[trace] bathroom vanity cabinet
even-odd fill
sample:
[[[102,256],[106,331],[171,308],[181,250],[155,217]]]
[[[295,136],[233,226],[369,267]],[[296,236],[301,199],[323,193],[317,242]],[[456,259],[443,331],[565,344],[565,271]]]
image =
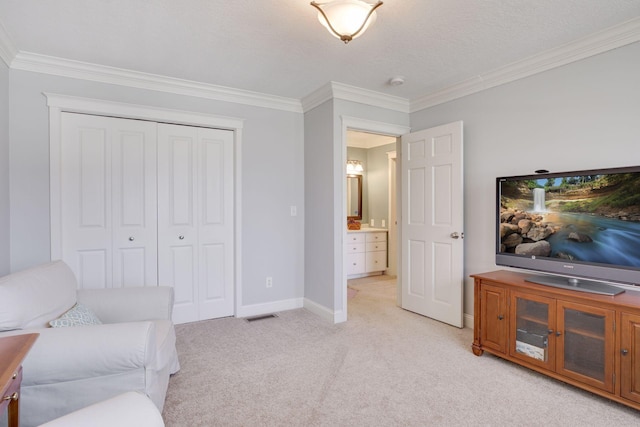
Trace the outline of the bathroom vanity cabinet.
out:
[[[354,278],[377,274],[382,274],[387,268],[387,230],[379,229],[366,228],[359,230],[351,230],[347,232],[346,249],[346,273],[348,278]]]

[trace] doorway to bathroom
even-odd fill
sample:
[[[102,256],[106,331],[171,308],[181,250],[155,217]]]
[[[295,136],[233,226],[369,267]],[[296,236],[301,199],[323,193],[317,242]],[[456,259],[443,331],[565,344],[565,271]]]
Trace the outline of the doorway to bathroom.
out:
[[[345,265],[347,280],[347,300],[354,298],[364,287],[386,289],[380,296],[388,298],[391,287],[393,287],[392,297],[396,304],[398,294],[396,277],[397,273],[397,227],[396,154],[397,137],[369,132],[348,129],[346,133],[347,185],[346,200],[348,227],[345,252]],[[370,292],[369,296],[376,296],[379,292]]]

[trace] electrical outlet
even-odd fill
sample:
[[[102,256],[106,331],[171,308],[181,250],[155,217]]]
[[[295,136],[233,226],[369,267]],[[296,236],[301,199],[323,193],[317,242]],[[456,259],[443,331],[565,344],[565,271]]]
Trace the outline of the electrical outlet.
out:
[[[273,284],[273,278],[271,277],[267,277],[266,280],[266,288],[272,288]]]

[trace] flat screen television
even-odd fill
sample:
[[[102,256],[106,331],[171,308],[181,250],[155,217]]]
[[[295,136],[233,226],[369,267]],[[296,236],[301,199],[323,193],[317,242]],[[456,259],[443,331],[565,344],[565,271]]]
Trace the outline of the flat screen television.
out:
[[[609,295],[624,292],[624,288],[614,284],[627,284],[640,285],[640,166],[634,167],[579,171],[563,173],[541,173],[533,175],[502,177],[497,178],[496,243],[496,265],[526,269],[549,274],[528,276],[527,281],[564,288]]]

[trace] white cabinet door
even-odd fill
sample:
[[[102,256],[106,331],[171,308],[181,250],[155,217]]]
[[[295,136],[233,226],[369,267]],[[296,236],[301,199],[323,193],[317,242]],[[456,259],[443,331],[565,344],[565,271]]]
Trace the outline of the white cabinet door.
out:
[[[160,124],[158,130],[158,234],[159,283],[173,286],[175,290],[174,321],[179,323],[233,315],[234,293],[233,248],[233,132],[229,131]]]
[[[156,202],[156,124],[148,122],[68,113],[63,113],[61,119],[61,151],[60,166],[62,259],[69,264],[76,276],[81,288],[97,288],[129,286],[157,285]]]

